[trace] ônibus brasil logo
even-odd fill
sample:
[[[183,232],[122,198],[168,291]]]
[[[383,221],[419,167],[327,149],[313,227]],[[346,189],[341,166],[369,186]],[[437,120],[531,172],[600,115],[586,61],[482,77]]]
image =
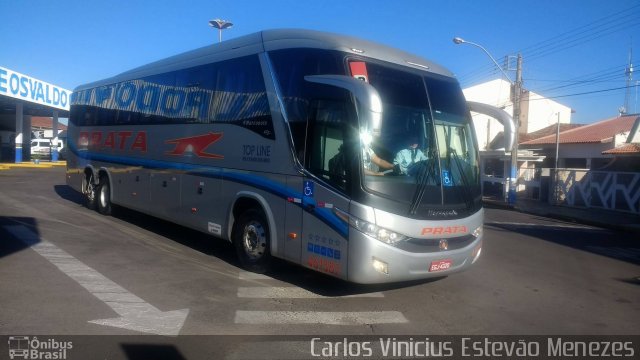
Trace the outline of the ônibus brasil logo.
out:
[[[41,340],[36,337],[22,336],[10,336],[8,342],[9,355],[10,359],[28,359],[32,360],[49,359],[53,359],[62,360],[67,359],[68,351],[74,347],[71,341],[58,341],[49,337],[45,340]]]

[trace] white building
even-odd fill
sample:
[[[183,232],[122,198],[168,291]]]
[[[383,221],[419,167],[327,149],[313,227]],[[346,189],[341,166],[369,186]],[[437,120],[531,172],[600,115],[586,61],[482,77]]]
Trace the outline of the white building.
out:
[[[473,121],[479,146],[483,196],[505,199],[509,186],[508,174],[510,173],[511,157],[511,149],[505,149],[503,133],[504,127],[500,122],[486,115],[472,112]],[[523,90],[520,105],[521,111],[518,132],[520,140],[528,134],[542,130],[558,123],[565,124],[571,124],[571,108],[527,90]],[[467,100],[492,105],[502,109],[508,113],[513,114],[512,88],[511,83],[500,78],[463,89],[464,94]],[[545,159],[545,155],[535,154],[532,150],[519,149],[518,154],[518,185],[515,191],[522,191],[530,180],[537,178],[536,173],[525,169],[536,167]]]
[[[567,124],[571,122],[571,108],[563,105],[552,100],[546,99],[540,95],[530,91],[524,91],[521,98],[521,110],[519,134],[527,134],[545,128],[558,122],[558,116],[561,123]],[[511,91],[511,84],[507,81],[500,79],[494,80],[463,89],[464,94],[467,100],[489,104],[504,109],[508,114],[513,114],[513,105]],[[480,151],[494,150],[503,146],[495,146],[492,150],[491,143],[504,128],[498,121],[485,115],[472,113]]]
[[[51,137],[56,137],[60,129],[58,122],[60,116],[68,118],[72,91],[57,86],[4,67],[0,66],[0,161],[20,163],[24,160],[30,160],[30,151],[32,127],[32,118],[37,117],[47,117],[51,119]],[[58,160],[57,150],[53,149],[52,160]]]

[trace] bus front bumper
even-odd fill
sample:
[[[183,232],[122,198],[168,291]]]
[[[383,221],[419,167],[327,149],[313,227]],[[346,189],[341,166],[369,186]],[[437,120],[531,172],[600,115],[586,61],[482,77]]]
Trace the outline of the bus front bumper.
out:
[[[352,261],[355,257],[351,255],[348,266],[348,280],[357,283],[367,284],[399,282],[442,277],[468,269],[479,257],[481,252],[483,235],[481,235],[464,248],[454,250],[424,253],[414,253],[405,251],[381,242],[361,233],[358,233],[351,237],[349,247],[350,254],[358,253],[357,261]]]

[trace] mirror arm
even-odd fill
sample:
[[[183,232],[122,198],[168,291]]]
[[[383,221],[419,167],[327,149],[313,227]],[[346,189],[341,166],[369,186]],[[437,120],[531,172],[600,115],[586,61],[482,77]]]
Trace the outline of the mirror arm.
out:
[[[304,77],[305,81],[316,83],[323,84],[345,89],[351,92],[356,98],[364,109],[368,114],[367,119],[367,123],[370,127],[373,136],[380,135],[382,115],[382,103],[379,94],[375,88],[369,84],[361,80],[345,75],[310,75]]]

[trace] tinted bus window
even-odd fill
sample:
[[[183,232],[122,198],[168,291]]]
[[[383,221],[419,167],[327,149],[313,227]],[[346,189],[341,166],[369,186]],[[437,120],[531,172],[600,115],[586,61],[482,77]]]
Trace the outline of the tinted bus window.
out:
[[[345,75],[344,54],[336,51],[329,51],[317,49],[286,49],[274,51],[269,54],[281,92],[283,104],[288,117],[289,125],[292,135],[296,152],[301,163],[304,163],[303,155],[304,151],[306,124],[310,116],[310,110],[313,100],[326,99],[336,99],[336,97],[348,98],[347,92],[339,89],[310,83],[303,79],[308,75]],[[332,94],[328,89],[332,90]]]
[[[77,126],[91,126],[204,123],[228,122],[247,128],[267,138],[274,138],[273,126],[266,92],[258,57],[254,55],[236,59],[125,81],[115,84],[84,90],[74,93],[72,101],[71,120]]]

